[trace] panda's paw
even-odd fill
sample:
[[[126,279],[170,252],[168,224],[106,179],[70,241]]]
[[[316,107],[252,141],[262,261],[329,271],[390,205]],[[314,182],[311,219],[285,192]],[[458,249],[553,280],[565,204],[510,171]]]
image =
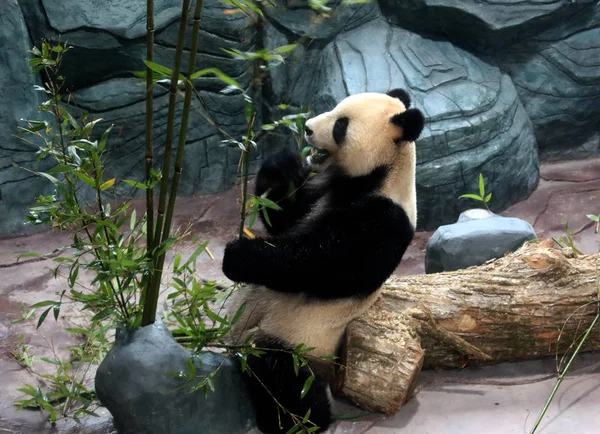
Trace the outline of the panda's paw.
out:
[[[248,268],[248,252],[251,239],[243,238],[237,238],[227,243],[224,253],[222,269],[223,272],[227,278],[235,282],[244,282],[247,275],[246,271]]]
[[[260,197],[264,192],[269,191],[269,199],[277,201],[282,199],[292,191],[302,185],[308,175],[306,166],[301,159],[299,153],[293,151],[288,148],[283,148],[264,161],[257,175],[256,182],[256,194]]]

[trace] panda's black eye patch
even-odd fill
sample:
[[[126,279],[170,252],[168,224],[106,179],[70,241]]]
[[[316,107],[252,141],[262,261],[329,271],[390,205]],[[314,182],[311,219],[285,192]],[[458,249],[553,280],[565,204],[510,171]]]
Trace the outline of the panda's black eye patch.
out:
[[[343,141],[346,135],[347,129],[349,123],[349,119],[347,117],[343,117],[336,120],[333,129],[333,137],[336,144],[340,145]]]

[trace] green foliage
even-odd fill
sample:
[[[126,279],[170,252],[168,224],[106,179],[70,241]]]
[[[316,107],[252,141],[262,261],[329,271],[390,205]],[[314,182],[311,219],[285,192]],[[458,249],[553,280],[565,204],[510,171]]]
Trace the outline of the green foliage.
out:
[[[479,194],[464,194],[458,197],[461,199],[470,199],[478,201],[483,203],[486,209],[491,212],[487,204],[491,199],[493,193],[486,194],[484,179],[481,173],[479,176]]]
[[[32,347],[21,339],[13,351],[15,360],[41,380],[39,385],[26,385],[19,390],[26,396],[15,403],[20,408],[35,408],[45,413],[52,424],[61,418],[91,415],[98,404],[91,379],[90,366],[99,364],[110,348],[111,334],[116,327],[144,325],[143,316],[150,317],[148,307],[156,309],[165,253],[183,238],[179,235],[171,236],[169,231],[177,187],[176,168],[163,227],[160,214],[155,226],[152,202],[153,190],[160,182],[162,199],[170,178],[170,163],[159,172],[152,167],[152,85],[171,86],[168,125],[174,125],[176,91],[186,90],[176,166],[182,162],[191,94],[195,94],[205,111],[204,115],[222,136],[224,144],[236,145],[241,151],[239,166],[241,175],[240,237],[252,228],[260,212],[270,224],[267,210],[279,210],[281,206],[265,197],[248,195],[247,188],[251,153],[257,150],[261,140],[277,128],[283,127],[291,131],[305,158],[312,149],[302,147],[305,122],[309,112],[289,113],[271,124],[258,125],[257,95],[270,69],[283,61],[298,45],[289,44],[270,50],[259,48],[254,51],[222,50],[234,59],[254,65],[254,77],[248,89],[217,68],[191,69],[185,74],[179,72],[187,14],[183,14],[175,62],[171,69],[152,60],[153,37],[148,37],[146,69],[133,74],[146,80],[147,91],[146,179],[142,181],[108,177],[105,173],[105,162],[112,126],[97,132],[102,119],[95,119],[86,112],[73,108],[72,97],[64,88],[64,79],[59,72],[63,58],[72,48],[65,43],[51,44],[46,41],[31,50],[30,66],[33,74],[44,73],[44,85],[35,87],[49,99],[40,106],[41,119],[24,120],[18,131],[29,141],[38,145],[37,159],[52,163],[49,170],[39,172],[23,168],[47,180],[54,187],[51,194],[39,196],[25,219],[31,225],[46,225],[72,234],[70,242],[53,251],[54,277],[65,277],[67,284],[55,300],[44,300],[22,310],[22,317],[14,322],[31,321],[39,328],[50,318],[58,320],[66,305],[76,303],[84,317],[85,326],[67,328],[67,332],[77,337],[79,343],[70,348],[68,362],[57,356],[36,358],[32,353]],[[240,357],[243,371],[250,373],[246,361],[249,355],[259,356],[269,350],[254,347],[249,336],[248,341],[233,347],[225,343],[227,335],[244,312],[244,304],[231,319],[221,313],[223,304],[237,287],[224,287],[197,277],[196,262],[200,254],[210,254],[206,243],[193,242],[197,247],[185,262],[180,254],[175,255],[165,317],[175,338],[192,351],[193,356],[187,364],[187,371],[175,374],[186,379],[186,391],[214,391],[213,379],[220,368],[203,376],[199,373],[200,355],[208,346],[227,347],[229,356]],[[238,92],[244,96],[246,133],[236,138],[217,127],[194,85],[194,81],[211,75],[224,84],[223,94]],[[128,202],[115,204],[114,192],[118,187],[145,191],[148,204],[146,213],[139,218]],[[220,0],[233,7],[225,13],[243,13],[260,23],[263,4],[275,4],[270,0]],[[289,432],[310,433],[319,429],[310,422],[310,411],[304,415],[290,415],[297,425]],[[307,350],[301,344],[289,354],[293,358],[296,375],[303,366],[309,368]],[[322,0],[311,0],[311,7],[326,16],[330,10]],[[52,374],[39,374],[35,365],[43,362],[56,368]],[[198,22],[194,20],[192,53],[196,54]],[[302,387],[301,398],[306,395],[314,379],[313,373]],[[200,16],[202,3],[197,1],[193,16]],[[83,275],[92,277],[88,286],[82,283]],[[344,5],[364,0],[344,0]],[[37,256],[26,252],[19,257]],[[278,402],[282,412],[289,412]]]
[[[568,221],[565,220],[564,224],[565,226],[565,235],[558,237],[552,237],[552,239],[556,244],[562,248],[569,247],[572,249],[575,254],[581,255],[583,253],[575,246],[573,238],[573,231],[569,226]]]

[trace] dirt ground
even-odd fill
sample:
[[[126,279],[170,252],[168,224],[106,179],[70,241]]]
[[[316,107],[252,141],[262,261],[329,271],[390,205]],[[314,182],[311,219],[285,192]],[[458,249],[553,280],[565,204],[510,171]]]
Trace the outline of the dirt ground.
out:
[[[424,372],[417,395],[395,417],[387,418],[373,414],[358,420],[338,422],[329,432],[337,434],[387,434],[404,432],[413,434],[482,433],[526,433],[531,427],[554,382],[546,376],[554,370],[554,360],[538,361],[498,365],[459,372]],[[38,331],[32,324],[12,324],[13,320],[20,317],[21,306],[52,298],[66,286],[64,280],[52,278],[52,261],[40,261],[18,264],[14,260],[20,253],[32,251],[43,254],[67,242],[67,237],[60,233],[46,232],[24,237],[0,240],[0,433],[113,433],[109,415],[105,410],[99,409],[100,418],[89,418],[81,425],[61,422],[54,428],[48,426],[39,412],[18,411],[12,403],[22,395],[16,389],[26,383],[35,383],[35,378],[15,362],[11,354],[21,335],[39,357],[53,355],[47,344],[52,343],[57,354],[66,354],[71,338],[63,330],[65,324],[78,325],[79,313],[75,310],[67,310],[59,320],[60,325],[48,320]],[[598,251],[598,238],[593,232],[593,223],[584,216],[600,213],[600,159],[542,165],[540,185],[528,199],[505,210],[502,215],[521,218],[531,223],[540,239],[565,236],[564,222],[568,220],[575,244],[585,254]],[[220,264],[225,243],[235,236],[238,219],[236,193],[235,189],[222,194],[180,199],[175,224],[209,241],[214,260],[203,254],[198,267],[205,278],[223,280]],[[580,359],[577,371],[564,384],[543,425],[542,433],[595,432],[600,422],[597,404],[600,400],[600,355],[588,354]],[[407,275],[424,273],[424,252],[432,232],[418,232],[396,274]],[[347,409],[347,405],[339,403],[341,410]],[[135,205],[142,211],[141,202]]]

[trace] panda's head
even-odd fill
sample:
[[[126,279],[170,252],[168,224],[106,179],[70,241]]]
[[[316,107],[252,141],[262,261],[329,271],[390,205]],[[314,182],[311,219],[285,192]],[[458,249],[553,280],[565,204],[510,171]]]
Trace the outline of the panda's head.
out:
[[[341,101],[334,109],[307,120],[305,127],[305,135],[308,142],[320,151],[315,162],[323,167],[334,164],[340,167],[350,176],[363,176],[382,166],[391,166],[405,157],[414,159],[414,142],[422,132],[424,124],[424,117],[418,109],[410,108],[411,99],[404,89],[394,89],[386,94],[380,93],[363,93],[350,96]]]
[[[379,191],[380,194],[392,200],[404,209],[413,227],[416,227],[416,156],[415,141],[420,135],[424,126],[424,116],[418,109],[410,108],[411,99],[404,89],[394,89],[386,94],[378,93],[362,93],[347,97],[332,110],[307,121],[305,127],[307,141],[320,151],[315,162],[323,169],[331,165],[341,170],[350,177],[359,177],[371,174],[377,169],[385,167],[387,175]]]

